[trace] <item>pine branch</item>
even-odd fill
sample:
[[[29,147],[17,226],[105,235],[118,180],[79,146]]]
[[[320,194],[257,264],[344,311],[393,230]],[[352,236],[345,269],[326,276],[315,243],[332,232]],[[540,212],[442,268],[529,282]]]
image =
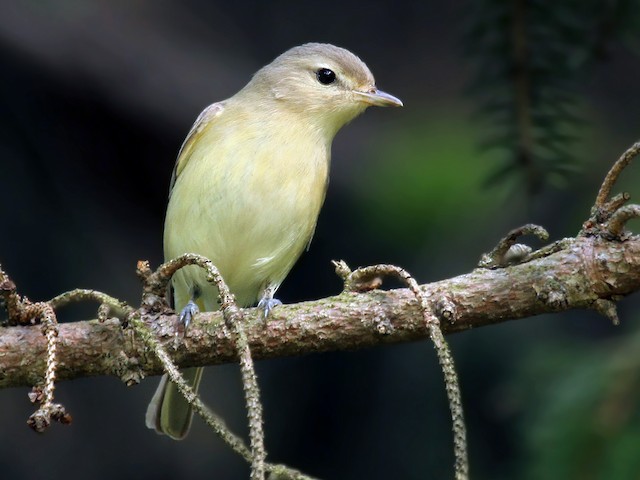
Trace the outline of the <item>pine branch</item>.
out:
[[[391,265],[379,265],[351,271],[344,262],[333,262],[346,287],[340,296],[278,308],[266,320],[262,310],[240,310],[217,268],[205,257],[188,253],[163,264],[154,272],[144,260],[138,263],[137,272],[143,283],[142,303],[138,310],[103,293],[90,290],[74,290],[46,302],[33,303],[19,295],[13,281],[0,268],[0,299],[6,307],[10,326],[0,329],[0,387],[33,385],[32,399],[42,405],[29,421],[36,430],[43,431],[53,419],[68,423],[71,419],[62,406],[53,403],[54,380],[93,375],[116,375],[131,386],[147,375],[166,372],[189,401],[237,452],[251,461],[251,478],[264,479],[265,472],[281,472],[287,478],[309,478],[287,466],[266,463],[259,393],[252,358],[265,358],[430,338],[436,348],[443,372],[454,425],[455,478],[468,479],[466,436],[458,381],[451,354],[442,334],[538,314],[591,307],[618,325],[616,301],[640,289],[640,237],[624,230],[628,220],[640,217],[640,205],[624,205],[631,198],[625,192],[611,197],[611,190],[623,170],[640,151],[640,143],[636,143],[619,158],[607,175],[578,237],[561,240],[534,252],[529,246],[515,243],[523,234],[547,239],[545,228],[529,224],[512,231],[489,253],[482,255],[478,268],[465,275],[421,286],[404,269]],[[182,380],[177,368],[236,361],[239,354],[250,427],[251,451],[209,411]],[[187,331],[167,305],[164,293],[174,272],[190,264],[206,269],[208,280],[217,284],[223,311],[198,315]],[[98,320],[58,326],[54,309],[69,302],[88,299],[99,300]],[[410,289],[379,291],[385,274],[403,279]],[[37,322],[44,324],[43,336]],[[110,313],[119,318],[109,320]],[[169,347],[175,355],[166,354]]]
[[[590,67],[604,58],[609,44],[618,36],[637,37],[638,6],[633,2],[602,2],[598,0],[566,0],[562,2],[548,2],[537,0],[477,0],[468,3],[466,10],[467,26],[463,41],[465,52],[475,66],[474,78],[468,90],[480,104],[474,119],[480,124],[490,126],[482,145],[483,150],[497,148],[502,152],[492,174],[487,178],[487,184],[508,180],[522,182],[529,196],[539,193],[544,186],[562,184],[580,168],[570,150],[576,141],[584,136],[581,128],[585,121],[584,106],[588,100],[581,98],[581,86],[590,73]]]
[[[601,309],[602,305],[640,290],[640,236],[631,236],[623,241],[592,236],[579,236],[554,244],[558,251],[522,264],[499,269],[478,268],[467,274],[421,286],[441,321],[442,330],[446,334],[540,314],[579,309]],[[376,290],[363,293],[347,293],[315,301],[282,306],[274,309],[266,323],[256,309],[247,309],[244,313],[246,334],[255,360],[316,352],[365,348],[381,344],[428,339],[429,332],[414,296],[407,288],[388,291]],[[58,325],[58,381],[88,376],[105,375],[117,376],[130,385],[147,376],[163,373],[160,363],[116,318],[102,322],[95,320]],[[195,318],[184,341],[174,346],[177,317],[171,312],[156,312],[142,308],[140,317],[153,330],[180,368],[199,365],[212,365],[238,361],[233,341],[220,312],[202,313]],[[43,382],[47,342],[39,326],[11,326],[0,328],[0,387],[31,386]]]

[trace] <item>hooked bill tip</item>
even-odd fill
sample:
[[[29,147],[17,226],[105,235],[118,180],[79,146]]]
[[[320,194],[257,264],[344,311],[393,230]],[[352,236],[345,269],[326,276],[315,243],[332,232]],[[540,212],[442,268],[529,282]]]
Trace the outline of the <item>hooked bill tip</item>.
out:
[[[379,106],[384,107],[388,106],[401,107],[403,106],[403,102],[398,98],[379,89],[375,88],[370,91],[366,92],[360,91],[354,91],[357,95],[361,96],[364,102],[374,106]]]

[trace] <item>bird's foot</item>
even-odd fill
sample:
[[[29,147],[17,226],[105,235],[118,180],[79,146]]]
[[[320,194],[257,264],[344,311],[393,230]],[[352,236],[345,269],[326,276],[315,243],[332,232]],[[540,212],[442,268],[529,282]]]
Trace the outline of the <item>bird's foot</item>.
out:
[[[186,330],[194,316],[199,313],[199,308],[193,300],[190,300],[187,304],[181,311],[179,315],[179,319],[180,325],[185,333]]]
[[[264,296],[259,302],[257,306],[258,308],[263,310],[263,318],[266,319],[270,313],[273,308],[279,305],[282,305],[282,302],[276,298]]]

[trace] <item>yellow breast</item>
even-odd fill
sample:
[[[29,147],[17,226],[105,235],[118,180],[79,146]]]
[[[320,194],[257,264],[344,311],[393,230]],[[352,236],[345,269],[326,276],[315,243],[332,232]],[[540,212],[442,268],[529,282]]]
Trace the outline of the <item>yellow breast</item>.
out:
[[[330,143],[309,129],[271,117],[264,118],[228,108],[217,119],[195,134],[182,169],[173,187],[165,221],[165,258],[170,259],[184,253],[197,253],[208,257],[219,269],[241,305],[250,305],[256,301],[267,283],[280,284],[310,240],[324,199],[329,169]],[[190,288],[197,284],[202,291],[205,309],[214,310],[218,292],[208,285],[202,270],[189,266],[174,277],[176,307],[180,308],[190,298]]]

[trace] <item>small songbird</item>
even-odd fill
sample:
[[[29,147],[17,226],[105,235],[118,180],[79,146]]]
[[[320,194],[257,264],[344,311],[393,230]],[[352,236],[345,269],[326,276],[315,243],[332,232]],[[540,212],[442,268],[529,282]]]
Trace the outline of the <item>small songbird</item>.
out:
[[[377,89],[372,73],[359,58],[347,50],[329,44],[309,43],[288,50],[257,72],[246,86],[231,98],[208,106],[198,117],[183,144],[174,169],[164,231],[164,250],[167,261],[185,253],[197,253],[209,258],[217,267],[240,306],[260,305],[266,315],[279,302],[273,296],[301,253],[310,243],[327,188],[332,141],[338,130],[370,106],[403,106],[399,99]],[[185,438],[191,423],[192,409],[165,375],[149,405],[146,417],[147,427],[176,439]],[[172,281],[175,308],[181,310],[181,320],[186,325],[198,311],[219,310],[217,289],[207,281],[205,271],[191,265],[176,272]],[[203,368],[191,368],[183,371],[186,380],[197,390]]]

